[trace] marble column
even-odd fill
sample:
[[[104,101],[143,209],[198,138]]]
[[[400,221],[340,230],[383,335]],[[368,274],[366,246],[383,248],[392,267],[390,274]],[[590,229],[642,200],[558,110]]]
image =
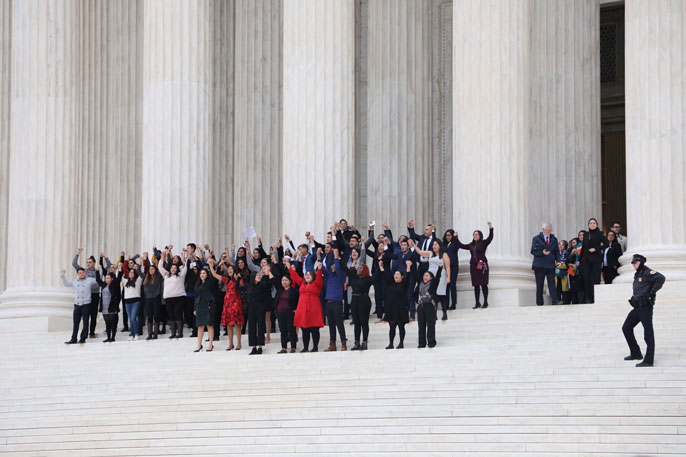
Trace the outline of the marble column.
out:
[[[343,217],[349,218],[355,214],[354,105],[355,100],[354,49],[354,0],[284,0],[283,9],[283,174],[282,198],[284,231],[297,241],[301,240],[305,231],[310,230],[321,240],[334,221]]]
[[[679,0],[661,0],[650,2],[627,0],[625,4],[626,38],[625,46],[627,219],[628,253],[623,259],[619,281],[632,281],[633,269],[629,263],[631,254],[638,252],[647,257],[650,266],[665,274],[669,281],[686,280],[686,214],[684,203],[686,196],[686,88],[683,83],[686,70],[686,4]]]
[[[0,255],[0,291],[4,291],[6,277],[7,243],[9,188],[10,135],[10,81],[11,43],[10,39],[11,25],[11,0],[0,0],[0,247],[3,251]]]
[[[183,245],[190,242],[201,243],[210,242],[214,223],[212,174],[213,160],[213,89],[215,54],[215,16],[220,0],[145,0],[143,16],[143,103],[141,248],[148,250],[154,245],[161,247],[172,243],[177,253]]]
[[[40,317],[45,323],[43,328],[52,326],[53,318],[70,318],[74,290],[62,287],[59,279],[60,269],[67,269],[69,278],[75,276],[71,263],[78,226],[78,203],[76,166],[79,159],[80,138],[79,133],[80,112],[82,1],[78,0],[25,0],[12,3],[11,34],[11,77],[10,168],[8,220],[12,221],[8,229],[8,251],[19,254],[22,260],[15,263],[7,279],[7,288],[0,298],[0,318]]]
[[[213,63],[213,79],[212,116],[214,129],[213,134],[213,160],[210,172],[212,191],[211,209],[213,218],[211,238],[211,245],[218,251],[232,244],[233,236],[233,223],[232,225],[234,178],[233,174],[234,104],[234,41],[235,29],[234,18],[235,4],[234,0],[227,0],[218,2],[212,18],[214,38]]]
[[[542,222],[551,222],[559,239],[569,239],[575,236],[578,230],[584,228],[589,217],[602,218],[601,193],[599,35],[599,2],[595,0],[572,2],[561,0],[535,0],[532,4],[532,67],[531,155],[529,160],[532,176],[529,187],[530,207],[529,236],[540,232]]]
[[[91,254],[97,257],[100,251],[104,251],[113,259],[122,249],[128,253],[137,252],[140,247],[142,192],[142,106],[140,102],[142,83],[141,77],[142,3],[136,0],[109,1],[105,0],[91,0],[84,12],[83,41],[83,80],[81,129],[82,133],[81,158],[79,162],[79,209],[80,230],[78,239],[73,242],[84,248],[84,257]]]
[[[453,213],[455,227],[464,243],[470,241],[474,229],[481,229],[487,237],[487,221],[492,221],[495,228],[495,237],[488,250],[491,288],[534,288],[529,251],[530,234],[528,230],[530,206],[528,190],[530,176],[531,80],[531,3],[527,0],[492,0],[483,2],[471,1],[454,2],[453,21],[454,56],[453,63],[453,181],[454,188]],[[464,266],[468,260],[466,255],[461,262]]]
[[[233,194],[234,214],[233,221],[234,233],[238,235],[249,226],[253,226],[266,242],[274,243],[281,233],[282,213],[283,208],[279,196],[282,187],[281,134],[281,2],[269,0],[236,0],[235,83],[235,125],[234,148],[234,178]],[[287,173],[295,170],[286,168]]]
[[[432,10],[435,2],[407,0],[370,0],[368,8],[369,22],[367,108],[368,127],[367,186],[367,215],[370,220],[385,221],[398,232],[405,233],[408,218],[416,219],[418,226],[435,222],[433,208],[434,195],[440,194],[436,172],[433,167],[432,130],[432,42],[431,38]]]

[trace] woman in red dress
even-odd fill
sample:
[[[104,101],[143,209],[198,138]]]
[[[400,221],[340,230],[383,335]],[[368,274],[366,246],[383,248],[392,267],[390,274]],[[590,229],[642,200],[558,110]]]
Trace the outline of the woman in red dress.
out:
[[[211,274],[218,280],[222,282],[226,285],[226,291],[221,319],[221,325],[226,327],[228,331],[229,341],[229,345],[226,351],[234,349],[233,338],[234,328],[237,340],[236,350],[241,350],[241,328],[244,324],[244,317],[242,309],[242,302],[240,296],[240,291],[243,281],[241,275],[237,273],[232,265],[226,266],[227,276],[220,275],[215,271],[214,266],[210,264]]]
[[[318,262],[314,265],[318,272],[308,271],[304,274],[305,278],[299,276],[294,266],[290,265],[289,273],[292,280],[299,288],[299,298],[294,318],[294,327],[302,329],[302,333],[304,349],[300,352],[308,352],[310,337],[312,337],[313,345],[311,352],[317,352],[320,336],[319,329],[324,326],[320,296],[323,285],[321,262]]]

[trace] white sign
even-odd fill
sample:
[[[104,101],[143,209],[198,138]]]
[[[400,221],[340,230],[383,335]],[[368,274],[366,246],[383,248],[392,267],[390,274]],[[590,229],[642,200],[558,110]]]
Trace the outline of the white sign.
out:
[[[247,240],[253,238],[257,236],[257,234],[254,228],[255,227],[250,226],[242,232],[243,234],[243,238]]]

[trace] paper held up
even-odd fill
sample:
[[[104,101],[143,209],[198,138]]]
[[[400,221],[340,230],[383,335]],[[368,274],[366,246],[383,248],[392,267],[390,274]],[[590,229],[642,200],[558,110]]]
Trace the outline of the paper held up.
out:
[[[250,226],[242,232],[243,236],[243,238],[247,240],[248,239],[254,238],[258,235],[257,234],[253,226]]]

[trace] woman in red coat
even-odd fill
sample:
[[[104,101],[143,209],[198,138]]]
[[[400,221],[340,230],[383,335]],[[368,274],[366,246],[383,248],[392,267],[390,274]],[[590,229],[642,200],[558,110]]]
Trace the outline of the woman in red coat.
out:
[[[488,293],[489,271],[488,261],[485,255],[487,248],[493,239],[493,227],[491,222],[488,222],[489,231],[489,235],[487,239],[483,240],[483,233],[479,230],[473,231],[473,241],[467,245],[460,242],[456,232],[455,237],[458,248],[470,251],[470,274],[475,296],[476,303],[473,309],[484,308],[488,308]],[[484,298],[484,302],[483,307],[480,303],[480,289],[483,290]]]
[[[324,326],[320,296],[323,285],[321,264],[319,261],[314,265],[318,272],[308,271],[304,274],[305,278],[299,276],[292,264],[289,271],[292,281],[299,287],[299,298],[294,317],[294,327],[302,329],[302,333],[304,349],[300,352],[307,352],[311,335],[313,344],[312,352],[317,352],[320,335],[320,328]]]

